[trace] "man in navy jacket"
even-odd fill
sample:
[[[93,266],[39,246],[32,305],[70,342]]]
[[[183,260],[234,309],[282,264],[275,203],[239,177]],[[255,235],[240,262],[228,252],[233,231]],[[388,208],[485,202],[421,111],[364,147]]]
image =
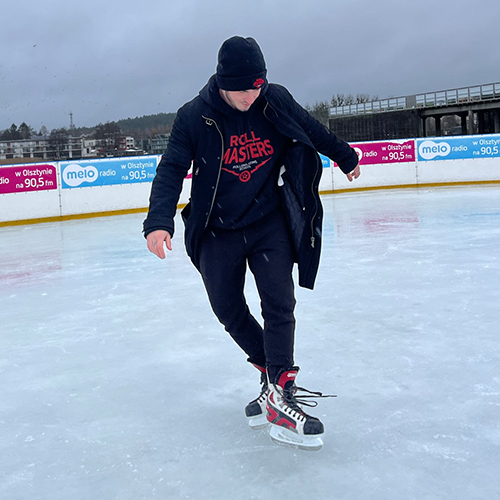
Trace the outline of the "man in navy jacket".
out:
[[[217,70],[196,98],[184,105],[178,112],[168,147],[159,164],[152,187],[149,212],[143,226],[148,249],[160,258],[165,258],[164,244],[170,251],[174,228],[174,219],[183,181],[192,164],[192,183],[190,200],[182,212],[187,253],[202,276],[213,311],[227,331],[248,356],[248,360],[260,371],[262,387],[260,396],[248,404],[245,410],[251,426],[257,428],[271,424],[271,437],[276,441],[310,449],[321,448],[322,423],[302,410],[294,381],[298,371],[294,364],[295,302],[292,270],[294,263],[298,263],[299,285],[312,290],[318,269],[321,245],[322,208],[318,190],[322,167],[318,151],[334,160],[351,181],[360,175],[357,155],[349,145],[335,136],[306,112],[284,87],[266,82],[267,72],[262,52],[254,39],[235,36],[225,41],[219,52]],[[263,328],[249,311],[243,291],[247,266],[254,275],[262,306]]]

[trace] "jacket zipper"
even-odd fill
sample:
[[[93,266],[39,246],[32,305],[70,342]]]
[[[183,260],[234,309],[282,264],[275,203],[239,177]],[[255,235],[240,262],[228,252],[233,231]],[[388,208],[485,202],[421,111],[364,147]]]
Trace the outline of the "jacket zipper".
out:
[[[207,215],[206,221],[204,227],[205,230],[208,225],[209,219],[214,205],[222,168],[222,165],[224,153],[224,139],[222,134],[215,120],[206,117],[202,115],[205,120],[207,125],[212,126],[210,125],[215,125],[216,128],[221,138],[221,152],[220,161],[217,179],[209,211]]]

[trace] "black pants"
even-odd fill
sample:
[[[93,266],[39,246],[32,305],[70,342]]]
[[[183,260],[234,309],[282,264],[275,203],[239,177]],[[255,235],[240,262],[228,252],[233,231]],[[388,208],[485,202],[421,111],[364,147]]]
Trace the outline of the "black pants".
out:
[[[236,230],[208,229],[202,239],[200,250],[200,269],[213,311],[226,330],[248,356],[250,362],[268,367],[273,376],[281,367],[292,367],[295,327],[294,309],[295,305],[294,287],[292,271],[294,261],[291,241],[284,217],[280,212],[276,212],[261,222],[246,228]],[[253,275],[261,301],[261,311],[264,322],[263,328],[250,312],[244,294],[244,287],[247,264]]]

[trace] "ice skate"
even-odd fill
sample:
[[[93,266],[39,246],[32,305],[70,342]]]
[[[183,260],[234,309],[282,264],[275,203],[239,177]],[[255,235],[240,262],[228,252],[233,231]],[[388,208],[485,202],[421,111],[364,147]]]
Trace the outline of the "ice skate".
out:
[[[274,383],[269,383],[269,392],[267,400],[267,419],[271,423],[270,436],[273,441],[279,444],[303,450],[316,451],[321,449],[323,445],[322,439],[324,432],[323,423],[317,418],[309,415],[304,412],[301,405],[313,407],[317,405],[317,401],[308,401],[307,398],[322,397],[336,397],[325,395],[319,392],[314,392],[295,386],[295,380],[299,367],[293,367],[292,369],[279,372]],[[303,391],[308,394],[296,394]]]
[[[268,389],[267,371],[264,367],[254,364],[254,365],[261,373],[261,391],[259,396],[247,404],[245,408],[245,414],[248,420],[249,426],[253,429],[261,429],[267,427],[269,423],[266,416],[266,409]]]

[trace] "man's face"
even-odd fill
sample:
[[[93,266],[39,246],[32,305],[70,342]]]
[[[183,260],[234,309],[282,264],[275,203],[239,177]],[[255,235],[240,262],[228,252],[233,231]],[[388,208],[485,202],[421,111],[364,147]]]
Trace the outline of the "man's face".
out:
[[[238,110],[244,112],[248,111],[252,105],[259,96],[262,89],[253,89],[241,91],[227,91],[221,89],[220,91],[221,95],[226,102],[228,104],[233,108]]]

